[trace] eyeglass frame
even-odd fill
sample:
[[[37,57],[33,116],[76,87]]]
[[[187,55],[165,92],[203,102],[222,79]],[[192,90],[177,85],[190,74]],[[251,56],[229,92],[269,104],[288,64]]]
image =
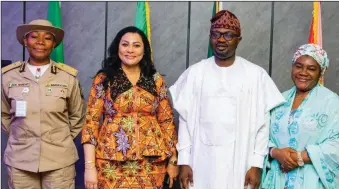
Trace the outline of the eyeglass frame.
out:
[[[242,35],[235,34],[231,32],[227,31],[229,32],[221,32],[215,31],[211,31],[210,33],[210,37],[214,39],[220,39],[222,35],[223,37],[226,41],[231,41],[235,38],[240,38],[241,36]],[[220,35],[220,36],[217,37],[213,37],[213,33],[216,33]],[[230,37],[232,38],[227,38]]]

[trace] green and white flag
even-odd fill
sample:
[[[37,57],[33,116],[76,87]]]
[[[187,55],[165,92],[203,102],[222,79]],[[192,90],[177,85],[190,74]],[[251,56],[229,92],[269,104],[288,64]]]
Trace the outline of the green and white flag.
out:
[[[51,1],[48,3],[48,7],[47,20],[49,20],[52,24],[54,26],[60,28],[62,28],[62,23],[61,6],[61,2],[57,1]],[[62,42],[52,51],[51,55],[51,59],[59,63],[64,63],[64,57],[63,42]]]
[[[147,37],[150,44],[151,52],[152,52],[151,36],[151,32],[150,15],[150,10],[148,2],[144,1],[138,1],[137,3],[135,19],[135,27],[136,27],[143,31]],[[153,55],[152,58],[153,60]]]

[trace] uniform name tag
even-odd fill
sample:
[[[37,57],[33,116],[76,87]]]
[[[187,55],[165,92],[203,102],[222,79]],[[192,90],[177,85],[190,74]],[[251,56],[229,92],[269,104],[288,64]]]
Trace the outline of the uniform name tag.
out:
[[[46,87],[60,87],[67,88],[67,84],[51,83],[47,84],[46,83]]]
[[[27,107],[27,101],[16,101],[16,107],[15,116],[18,117],[26,117]]]
[[[28,83],[10,83],[7,85],[11,88],[12,87],[28,87],[31,85]]]

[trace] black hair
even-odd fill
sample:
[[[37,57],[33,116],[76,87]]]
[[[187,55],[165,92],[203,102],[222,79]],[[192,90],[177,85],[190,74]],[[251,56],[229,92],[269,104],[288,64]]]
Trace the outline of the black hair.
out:
[[[143,31],[134,26],[128,26],[119,31],[111,43],[108,49],[108,57],[103,60],[102,63],[102,68],[98,71],[96,75],[103,73],[107,76],[103,82],[103,83],[105,90],[108,88],[108,83],[113,80],[114,75],[118,74],[118,70],[121,69],[121,61],[118,54],[119,46],[122,37],[127,33],[137,33],[141,36],[144,46],[144,54],[138,65],[140,66],[141,72],[142,75],[147,78],[153,77],[153,76],[156,72],[156,70],[152,61],[151,49],[150,44],[146,36]]]

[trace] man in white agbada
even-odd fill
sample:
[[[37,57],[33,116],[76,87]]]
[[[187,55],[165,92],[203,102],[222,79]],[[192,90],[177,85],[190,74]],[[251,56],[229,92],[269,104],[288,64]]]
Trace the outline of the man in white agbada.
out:
[[[233,13],[223,10],[218,13],[211,19],[210,42],[214,56],[199,62],[189,67],[170,88],[174,107],[179,114],[179,128],[177,149],[178,153],[178,163],[180,167],[180,180],[181,188],[200,189],[224,189],[259,188],[264,157],[268,152],[269,128],[269,113],[272,108],[284,102],[284,99],[272,80],[264,69],[240,57],[235,55],[237,46],[241,39],[240,24],[238,19]]]

